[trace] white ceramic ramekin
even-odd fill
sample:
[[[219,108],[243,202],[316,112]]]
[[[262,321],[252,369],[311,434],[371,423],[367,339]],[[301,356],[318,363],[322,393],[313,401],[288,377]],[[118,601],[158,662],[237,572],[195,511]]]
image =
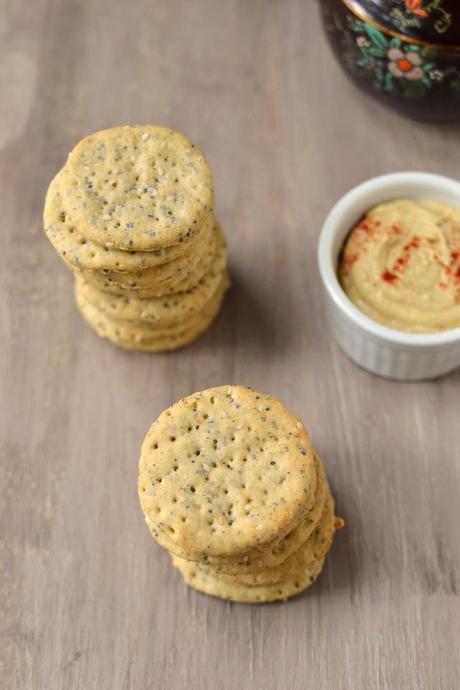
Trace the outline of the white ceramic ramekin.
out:
[[[442,202],[460,209],[460,183],[452,179],[438,175],[419,172],[401,172],[373,178],[354,188],[338,201],[327,216],[320,235],[318,251],[319,269],[324,288],[326,313],[332,334],[341,349],[358,365],[372,372],[385,377],[402,380],[417,380],[434,378],[446,373],[460,365],[460,328],[433,334],[413,334],[394,330],[379,324],[362,313],[348,298],[340,286],[337,276],[338,256],[347,235],[359,219],[370,209],[380,203],[398,198],[416,198]]]

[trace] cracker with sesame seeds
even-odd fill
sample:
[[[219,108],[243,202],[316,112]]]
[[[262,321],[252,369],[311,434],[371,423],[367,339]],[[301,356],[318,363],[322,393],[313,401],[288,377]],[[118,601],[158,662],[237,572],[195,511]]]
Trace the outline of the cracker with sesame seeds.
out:
[[[204,156],[185,136],[168,128],[144,125],[115,128],[94,133],[81,141],[70,153],[65,165],[50,184],[45,203],[44,216],[45,232],[58,253],[73,272],[77,281],[76,302],[82,314],[99,335],[124,348],[155,352],[175,349],[191,342],[207,329],[215,319],[229,284],[226,262],[226,248],[222,230],[214,219],[212,177]]]
[[[117,337],[113,338],[105,335],[114,345],[126,350],[150,353],[172,352],[192,344],[211,327],[219,312],[219,306],[214,305],[205,318],[201,319],[193,329],[187,328],[183,328],[177,329],[174,333],[167,335],[142,336],[137,333],[131,333],[126,337]]]
[[[239,557],[214,559],[208,558],[206,562],[199,565],[204,569],[208,569],[213,572],[232,575],[241,575],[258,573],[268,568],[278,567],[307,541],[317,526],[325,507],[330,491],[320,457],[315,453],[317,468],[317,485],[314,502],[304,517],[297,526],[281,539],[277,539],[267,545],[263,549],[257,548],[251,550]],[[162,546],[169,547],[159,540],[165,535],[161,535],[158,541]]]
[[[231,583],[213,574],[203,572],[197,568],[196,564],[186,561],[174,562],[175,567],[180,571],[186,583],[199,592],[212,596],[241,603],[266,603],[285,600],[299,594],[309,588],[315,581],[321,572],[324,564],[324,558],[312,562],[304,567],[299,571],[291,574],[282,581],[274,584],[250,586],[235,582]]]
[[[215,573],[233,575],[242,575],[258,573],[268,568],[273,568],[279,566],[305,543],[317,526],[330,491],[320,457],[315,453],[317,468],[317,484],[314,501],[304,517],[294,529],[281,539],[278,538],[266,545],[256,547],[236,556],[222,557],[211,557],[207,556],[203,559],[195,561],[203,570]],[[160,532],[151,525],[149,525],[152,534],[159,544],[171,553],[180,558],[187,558],[186,554],[180,552],[175,544],[171,543],[166,533]]]
[[[49,185],[44,208],[44,222],[45,234],[58,254],[72,269],[98,271],[112,271],[116,273],[131,273],[157,267],[180,257],[184,257],[196,251],[200,243],[214,225],[214,220],[212,214],[205,218],[200,226],[195,227],[193,235],[182,243],[168,247],[162,247],[150,252],[126,251],[118,250],[108,245],[104,247],[83,235],[71,220],[69,215],[65,210],[60,190],[61,170]]]
[[[82,234],[102,246],[123,250],[150,251],[181,243],[213,212],[213,189],[211,172],[203,153],[185,136],[168,128],[149,125],[134,125],[103,130],[83,138],[70,153],[63,171],[61,189],[65,209]]]
[[[207,243],[203,243],[201,249],[189,257],[182,257],[154,268],[144,270],[139,272],[122,274],[113,272],[79,271],[73,271],[77,275],[81,275],[98,289],[104,292],[121,296],[131,295],[142,299],[155,298],[164,295],[187,291],[197,285],[210,268],[216,253],[217,234],[214,228]]]
[[[210,327],[219,312],[223,298],[229,284],[229,280],[224,280],[219,289],[209,302],[199,313],[172,325],[163,326],[142,321],[130,321],[113,318],[99,311],[80,294],[78,283],[76,287],[76,303],[82,315],[100,337],[106,338],[116,345],[125,349],[152,352],[172,351],[191,343]]]
[[[105,334],[111,327],[126,338],[132,333],[133,340],[141,341],[145,337],[174,335],[179,331],[188,329],[193,330],[195,326],[200,324],[203,317],[211,310],[213,305],[218,300],[218,295],[216,295],[214,300],[208,304],[202,313],[193,316],[176,324],[159,324],[147,323],[141,320],[130,320],[120,319],[101,313],[90,303],[86,299],[82,294],[80,290],[80,286],[76,284],[75,288],[77,304],[85,314],[86,318],[102,328]]]
[[[307,540],[295,551],[279,565],[274,567],[267,567],[263,570],[253,573],[240,574],[236,575],[223,574],[209,568],[204,568],[196,563],[198,569],[203,572],[209,572],[221,578],[223,582],[234,583],[250,586],[275,584],[284,581],[291,575],[299,572],[314,561],[325,557],[331,546],[336,527],[336,521],[333,496],[329,494],[327,498],[319,521]],[[173,556],[173,563],[176,560],[183,561]]]
[[[166,534],[170,542],[189,559],[204,560],[211,558],[234,556],[281,538],[297,526],[311,506],[315,497],[317,478],[314,453],[302,423],[280,403],[269,396],[241,386],[222,386],[200,392],[183,399],[162,413],[148,432],[141,451],[138,488],[141,505],[151,531]]]
[[[99,311],[111,317],[127,320],[140,320],[147,323],[162,324],[174,324],[200,313],[219,290],[224,282],[228,282],[228,277],[226,269],[227,253],[224,237],[222,231],[218,225],[217,230],[217,248],[209,270],[200,280],[197,285],[184,292],[147,299],[141,299],[134,295],[120,296],[104,292],[96,288],[82,277],[77,276],[78,288],[81,295]]]

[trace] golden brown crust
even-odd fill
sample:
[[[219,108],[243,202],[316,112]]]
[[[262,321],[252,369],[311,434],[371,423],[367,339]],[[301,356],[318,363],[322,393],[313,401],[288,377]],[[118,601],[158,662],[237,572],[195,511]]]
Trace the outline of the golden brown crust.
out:
[[[109,128],[92,134],[80,141],[70,153],[62,174],[61,191],[66,210],[83,235],[104,247],[126,250],[148,251],[177,244],[189,238],[213,210],[213,196],[212,179],[208,164],[202,152],[182,134],[168,128],[148,125]]]
[[[143,444],[139,473],[139,495],[147,523],[154,534],[165,534],[170,542],[192,559],[233,556],[283,537],[299,523],[314,500],[317,478],[314,455],[308,436],[301,422],[278,402],[268,396],[241,386],[223,386],[197,393],[180,401],[164,412],[152,426]]]

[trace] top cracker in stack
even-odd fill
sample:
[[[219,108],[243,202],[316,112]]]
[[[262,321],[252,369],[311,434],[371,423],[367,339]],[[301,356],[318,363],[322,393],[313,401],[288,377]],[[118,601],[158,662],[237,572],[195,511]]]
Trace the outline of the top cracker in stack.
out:
[[[217,313],[228,283],[225,241],[213,214],[213,192],[211,171],[201,151],[184,136],[170,129],[145,125],[113,128],[92,134],[81,141],[69,155],[66,164],[50,184],[45,204],[44,218],[46,234],[58,253],[79,279],[76,284],[77,303],[83,315],[100,334],[125,347],[150,350],[171,349],[191,341],[207,328]],[[187,303],[191,301],[190,295],[216,268],[216,261],[220,267],[220,276],[214,292],[195,315],[178,323],[177,314],[183,313],[182,296],[187,294]],[[172,306],[169,317],[156,324],[143,318],[147,302],[158,312],[162,298],[176,294],[177,310]],[[132,300],[130,318],[108,314],[111,295]],[[88,293],[93,294],[93,300],[88,300]]]
[[[174,564],[192,586],[206,593],[236,601],[257,602],[285,599],[307,588],[319,574],[339,521],[335,516],[334,503],[319,456],[315,453],[302,423],[279,403],[268,396],[240,386],[224,386],[200,392],[183,399],[164,412],[152,426],[143,444],[139,472],[139,497],[146,521],[155,539],[172,554]]]

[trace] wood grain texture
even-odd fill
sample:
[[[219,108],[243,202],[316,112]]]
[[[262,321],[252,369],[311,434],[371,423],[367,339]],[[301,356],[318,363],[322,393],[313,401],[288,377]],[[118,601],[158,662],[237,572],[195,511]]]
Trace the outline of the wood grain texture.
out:
[[[1,521],[2,531],[0,687],[10,690],[284,689],[347,690],[454,690],[459,684],[460,609],[459,588],[460,373],[424,384],[400,384],[373,377],[350,364],[329,339],[323,319],[315,255],[320,224],[333,202],[353,184],[385,171],[414,168],[458,176],[459,127],[420,126],[384,110],[353,89],[336,66],[321,36],[316,9],[312,0],[131,0],[127,3],[81,0],[1,0],[0,22],[1,360]],[[249,384],[275,395],[304,419],[326,466],[347,526],[338,536],[320,580],[308,594],[284,604],[255,607],[219,602],[187,589],[147,531],[137,502],[136,482],[139,447],[151,421],[170,403],[194,390],[230,382]],[[194,345],[175,354],[154,356],[125,353],[98,339],[79,316],[73,304],[71,278],[42,234],[41,212],[46,186],[76,141],[90,131],[130,121],[167,124],[188,134],[208,155],[215,177],[218,215],[228,234],[234,285],[215,327]]]

